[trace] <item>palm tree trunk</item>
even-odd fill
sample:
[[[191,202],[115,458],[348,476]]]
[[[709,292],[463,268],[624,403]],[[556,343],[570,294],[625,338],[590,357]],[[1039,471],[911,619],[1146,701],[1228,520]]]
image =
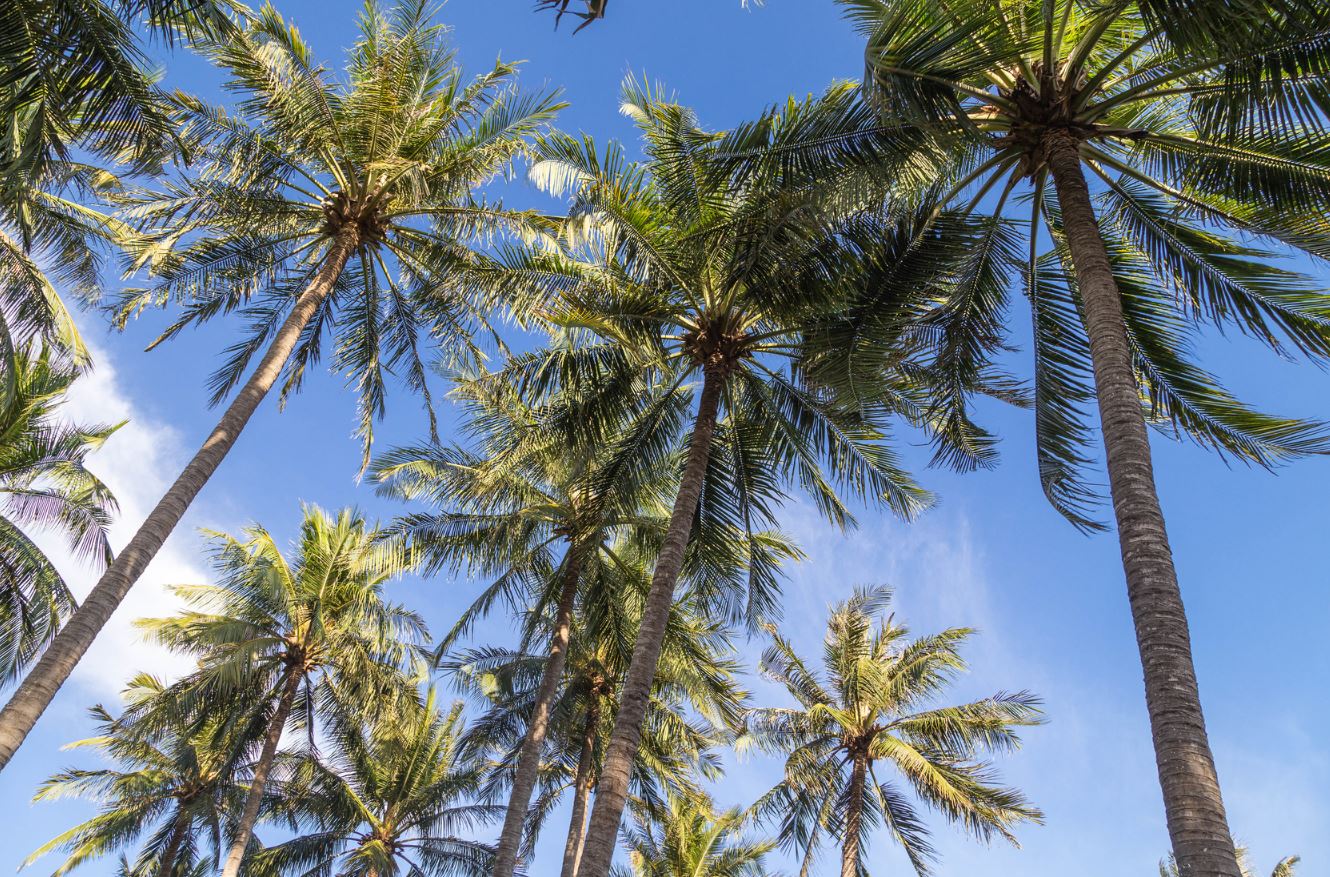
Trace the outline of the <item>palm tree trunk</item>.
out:
[[[620,705],[598,784],[579,877],[607,877],[611,865],[631,773],[638,748],[676,587],[708,464],[724,380],[723,367],[707,366],[683,475],[646,601],[630,665],[621,693]]]
[[[323,265],[299,297],[261,361],[200,448],[97,583],[22,682],[0,714],[0,771],[5,767],[84,654],[235,443],[251,416],[275,383],[304,330],[336,282],[358,242],[358,232],[349,224],[331,246]]]
[[[495,859],[494,877],[513,877],[530,801],[537,781],[542,747],[547,735],[551,706],[557,693],[566,663],[568,646],[571,634],[572,616],[580,578],[580,553],[577,545],[571,545],[567,554],[563,576],[563,585],[556,611],[555,627],[548,656],[529,725],[519,753],[512,789]]]
[[[597,697],[589,707],[574,786],[574,795],[564,856],[561,877],[576,877],[583,851],[586,834],[586,811],[594,781],[594,759],[600,715],[599,701]]]
[[[1182,877],[1241,877],[1204,722],[1185,613],[1153,473],[1151,452],[1118,290],[1082,170],[1077,141],[1066,131],[1047,134],[1045,143],[1082,301],[1092,360],[1110,484],[1130,602],[1143,669],[1147,703],[1170,837]]]
[[[158,877],[171,877],[179,851],[189,828],[189,820],[182,808],[177,814],[168,842],[160,857],[158,868]]]
[[[841,877],[857,877],[862,827],[862,808],[867,769],[866,756],[854,755],[852,763],[852,770],[845,820],[845,831],[842,849]]]
[[[222,877],[237,877],[257,821],[267,780],[276,756],[278,746],[293,707],[296,693],[302,678],[300,666],[292,665],[287,670],[278,704],[270,721],[250,785],[243,810],[222,873]]]

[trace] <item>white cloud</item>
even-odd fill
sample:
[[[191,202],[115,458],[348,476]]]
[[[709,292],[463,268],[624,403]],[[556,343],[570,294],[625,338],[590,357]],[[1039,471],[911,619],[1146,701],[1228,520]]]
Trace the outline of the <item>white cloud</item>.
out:
[[[85,424],[127,422],[90,458],[89,467],[107,483],[119,501],[120,511],[111,530],[112,545],[118,550],[125,544],[182,467],[189,451],[174,428],[145,416],[120,386],[111,357],[104,350],[93,350],[95,369],[75,382],[60,413],[72,423]],[[166,585],[206,581],[206,568],[199,555],[197,535],[188,515],[157,555],[73,673],[72,680],[97,698],[119,693],[127,679],[137,671],[172,677],[186,667],[186,660],[146,641],[133,625],[133,619],[171,614],[179,603],[166,589]],[[37,537],[80,598],[91,590],[98,575],[74,558],[56,536],[45,534]]]

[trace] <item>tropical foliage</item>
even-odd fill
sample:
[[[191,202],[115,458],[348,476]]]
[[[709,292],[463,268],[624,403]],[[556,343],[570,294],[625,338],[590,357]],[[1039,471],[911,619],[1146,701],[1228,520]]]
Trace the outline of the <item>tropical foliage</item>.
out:
[[[87,467],[88,456],[114,433],[116,426],[84,426],[67,423],[60,416],[60,408],[78,371],[43,348],[24,348],[16,352],[11,390],[0,405],[0,500],[4,505],[0,523],[0,682],[15,680],[49,641],[75,607],[75,599],[61,571],[34,539],[41,532],[53,532],[64,539],[75,559],[98,570],[113,557],[107,533],[117,505],[110,491]]]
[[[981,842],[1016,842],[1044,816],[995,769],[1045,717],[1037,694],[958,695],[971,628],[915,636],[894,616],[886,588],[854,590],[816,570],[800,606],[825,601],[830,613],[818,662],[796,649],[809,618],[781,619],[787,570],[807,559],[782,526],[809,531],[797,505],[848,535],[865,514],[914,519],[934,501],[908,470],[906,444],[929,446],[933,464],[964,472],[996,465],[999,438],[980,423],[994,400],[1031,410],[1038,479],[1051,506],[1087,535],[1117,524],[1172,852],[1160,877],[1253,877],[1245,853],[1233,843],[1204,720],[1188,625],[1160,501],[1149,429],[1264,469],[1330,450],[1326,422],[1268,414],[1227,388],[1200,352],[1202,332],[1239,332],[1287,359],[1330,365],[1330,298],[1318,273],[1330,258],[1330,7],[1311,0],[837,0],[864,49],[864,79],[776,103],[723,131],[659,86],[630,76],[619,105],[640,136],[633,146],[555,130],[561,92],[520,88],[510,60],[469,75],[429,0],[366,1],[341,68],[326,66],[283,11],[226,0],[13,0],[0,12],[0,684],[17,683],[0,716],[2,770],[274,390],[283,407],[324,363],[354,396],[359,470],[397,515],[387,523],[306,505],[286,540],[257,523],[234,535],[205,530],[210,578],[170,588],[179,612],[136,622],[140,633],[188,662],[169,679],[131,672],[120,709],[93,708],[94,736],[71,745],[93,757],[51,775],[36,799],[76,798],[91,809],[28,858],[62,854],[56,877],[112,856],[122,877],[540,877],[750,877],[820,873],[832,849],[845,877],[881,871],[872,843],[893,842],[920,876],[939,866],[942,822]],[[227,339],[207,394],[220,419],[122,550],[107,538],[116,506],[93,455],[117,428],[66,423],[60,407],[92,364],[72,303],[96,305],[114,329],[154,321],[159,346],[197,328]],[[189,52],[216,73],[223,97],[174,90],[157,55]],[[375,454],[390,393],[420,401],[420,437]],[[618,27],[607,0],[535,0],[556,25]],[[739,803],[725,772],[749,751],[783,767]],[[103,575],[78,605],[48,536]],[[260,453],[295,461],[328,444],[324,429]],[[423,618],[443,592],[461,610],[432,641]],[[523,174],[534,193],[516,210],[496,198]],[[110,255],[121,258],[126,286],[106,294]],[[771,644],[750,668],[743,637]],[[1029,339],[1028,382],[1013,341]],[[1293,856],[1272,877],[1294,877]]]
[[[997,836],[1015,843],[1014,830],[1020,822],[1042,822],[1042,816],[1018,791],[997,785],[985,755],[1019,747],[1018,729],[1040,723],[1039,699],[1027,693],[1001,693],[970,703],[940,706],[936,701],[966,665],[958,650],[974,631],[958,627],[915,639],[892,616],[883,618],[891,593],[883,588],[860,591],[832,610],[825,639],[822,674],[809,667],[786,639],[773,632],[773,644],[762,656],[762,673],[782,685],[798,704],[792,708],[767,707],[750,711],[746,730],[753,744],[788,755],[782,782],[754,806],[758,812],[779,819],[781,841],[799,853],[806,874],[819,847],[831,838],[840,843],[842,877],[869,873],[866,844],[873,829],[884,828],[902,846],[918,875],[930,874],[935,853],[924,815],[910,795],[984,841]],[[879,776],[879,765],[890,769],[902,783]]]

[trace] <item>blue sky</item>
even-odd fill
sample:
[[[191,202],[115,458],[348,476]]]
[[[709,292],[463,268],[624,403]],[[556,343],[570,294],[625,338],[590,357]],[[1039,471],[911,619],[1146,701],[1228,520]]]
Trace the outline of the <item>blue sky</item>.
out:
[[[810,555],[787,581],[784,627],[805,652],[816,652],[827,605],[862,584],[893,584],[900,615],[920,633],[958,624],[978,627],[964,694],[1027,688],[1043,695],[1051,723],[1027,733],[1025,750],[1002,761],[1003,774],[1046,811],[1047,825],[1021,831],[1022,849],[981,846],[937,822],[941,875],[1151,875],[1168,846],[1151,755],[1138,664],[1115,541],[1111,535],[1083,538],[1047,506],[1037,486],[1029,415],[993,406],[984,415],[1005,441],[999,468],[967,476],[924,470],[926,449],[906,451],[942,503],[913,526],[865,513],[858,532],[842,537],[795,501],[784,521]],[[1280,855],[1301,853],[1306,875],[1330,873],[1330,757],[1318,731],[1330,722],[1325,632],[1330,616],[1324,537],[1330,461],[1311,459],[1271,474],[1224,463],[1194,446],[1155,439],[1160,488],[1189,612],[1207,718],[1234,831],[1265,873]],[[861,71],[860,46],[830,0],[776,0],[747,12],[734,0],[616,0],[609,19],[575,37],[531,12],[531,0],[453,0],[442,10],[466,66],[477,73],[497,56],[529,59],[522,76],[528,87],[561,86],[572,103],[560,126],[631,141],[633,129],[617,112],[617,84],[630,71],[662,80],[714,127],[730,126],[790,94],[803,95]],[[354,504],[379,517],[398,511],[355,482],[359,458],[351,399],[336,377],[322,376],[281,413],[266,404],[164,552],[0,781],[0,869],[17,867],[30,850],[92,811],[83,802],[27,803],[36,784],[58,767],[90,760],[58,748],[88,732],[83,710],[97,700],[113,705],[121,683],[139,668],[170,672],[172,660],[137,642],[128,621],[171,609],[160,583],[198,580],[207,575],[196,527],[236,529],[255,519],[287,538],[298,522],[300,501],[335,507]],[[149,315],[118,336],[88,313],[82,322],[99,355],[97,371],[77,389],[69,413],[84,420],[131,420],[94,462],[123,499],[122,542],[214,420],[203,387],[230,330],[220,324],[144,354],[163,318]],[[1280,361],[1238,337],[1205,339],[1198,354],[1242,396],[1272,410],[1308,416],[1323,413],[1328,377],[1308,366]],[[353,38],[355,3],[285,0],[279,6],[332,65]],[[476,593],[472,582],[410,580],[395,586],[395,597],[422,609],[438,630]],[[735,763],[716,795],[726,805],[748,803],[776,778],[778,763],[757,757]],[[398,395],[378,436],[385,446],[417,439],[425,423],[414,400]],[[164,60],[169,84],[215,97],[215,77],[195,60],[174,55]],[[564,826],[556,819],[531,871],[537,877],[554,874]],[[874,874],[905,873],[906,862],[883,836],[869,852]],[[509,204],[555,206],[520,182],[505,191]],[[504,638],[508,627],[497,619],[479,637]],[[112,861],[84,866],[88,875],[111,875]],[[27,873],[49,873],[59,861],[48,856]],[[770,686],[753,679],[759,698],[777,698]],[[740,645],[750,664],[763,644]],[[1017,352],[1011,365],[1023,374],[1026,355]],[[89,584],[90,575],[71,568],[71,578]]]

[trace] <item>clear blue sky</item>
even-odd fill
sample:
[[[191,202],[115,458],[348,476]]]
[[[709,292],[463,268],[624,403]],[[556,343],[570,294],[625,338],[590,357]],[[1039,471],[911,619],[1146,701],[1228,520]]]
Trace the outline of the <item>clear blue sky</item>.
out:
[[[1045,696],[1051,723],[1028,734],[1025,750],[1002,761],[1003,774],[1046,811],[1047,825],[1021,831],[1023,849],[986,848],[937,822],[942,875],[1151,875],[1167,846],[1125,593],[1114,536],[1082,537],[1047,507],[1037,485],[1028,415],[994,407],[985,413],[1006,442],[1002,466],[967,476],[920,471],[943,503],[912,527],[867,514],[858,532],[842,538],[797,504],[788,509],[787,527],[804,542],[810,559],[789,576],[784,626],[806,652],[816,652],[827,605],[860,584],[891,583],[898,591],[898,612],[919,632],[964,624],[981,628],[964,693],[1028,688]],[[1303,461],[1275,475],[1225,464],[1201,450],[1160,437],[1155,440],[1161,491],[1190,615],[1204,703],[1234,830],[1265,874],[1280,855],[1302,853],[1306,875],[1330,874],[1330,760],[1319,730],[1330,724],[1325,500],[1330,460]],[[631,70],[664,81],[712,127],[728,127],[790,94],[803,95],[861,71],[860,46],[830,0],[769,0],[767,7],[743,12],[737,0],[616,0],[608,20],[574,37],[531,12],[531,0],[452,0],[443,11],[467,68],[478,71],[498,56],[527,59],[524,82],[562,86],[572,104],[560,122],[568,130],[632,139],[631,126],[617,114],[617,84]],[[0,783],[0,867],[16,867],[30,850],[92,811],[80,802],[28,804],[34,785],[58,767],[90,760],[57,748],[89,731],[82,710],[98,700],[112,705],[120,683],[140,667],[169,668],[126,630],[131,616],[167,608],[154,584],[206,575],[195,527],[237,528],[255,519],[288,538],[304,501],[335,507],[353,503],[380,517],[397,511],[354,482],[359,457],[351,402],[337,378],[321,377],[283,413],[265,405],[125,612],[63,692]],[[81,417],[134,419],[97,462],[125,500],[127,525],[133,524],[213,421],[202,388],[229,331],[221,324],[149,354],[141,351],[163,321],[151,316],[114,336],[90,313],[83,323],[100,353],[99,368],[70,408]],[[1198,353],[1245,398],[1280,412],[1326,416],[1327,376],[1310,367],[1281,362],[1240,339],[1214,337]],[[333,66],[352,39],[357,3],[284,0],[279,6]],[[421,608],[439,630],[473,596],[474,582],[412,580],[396,586],[395,597]],[[777,778],[778,763],[757,758],[735,764],[717,794],[722,804],[746,804]],[[385,445],[417,438],[425,425],[413,400],[399,395],[379,436]],[[216,97],[214,76],[195,60],[176,56],[165,60],[168,84]],[[906,874],[905,860],[883,835],[870,846],[874,874]],[[564,822],[556,817],[531,874],[555,875]],[[521,183],[507,192],[509,203],[552,205]],[[85,866],[88,875],[111,875],[110,860]],[[480,637],[504,638],[509,626],[495,622]],[[59,862],[49,856],[28,871],[48,874]],[[745,641],[742,654],[751,664],[763,644]],[[777,697],[768,685],[752,680],[759,697]],[[1012,367],[1026,374],[1025,353],[1015,353]],[[915,447],[908,456],[922,468],[927,452]],[[817,873],[834,871],[830,856]]]

